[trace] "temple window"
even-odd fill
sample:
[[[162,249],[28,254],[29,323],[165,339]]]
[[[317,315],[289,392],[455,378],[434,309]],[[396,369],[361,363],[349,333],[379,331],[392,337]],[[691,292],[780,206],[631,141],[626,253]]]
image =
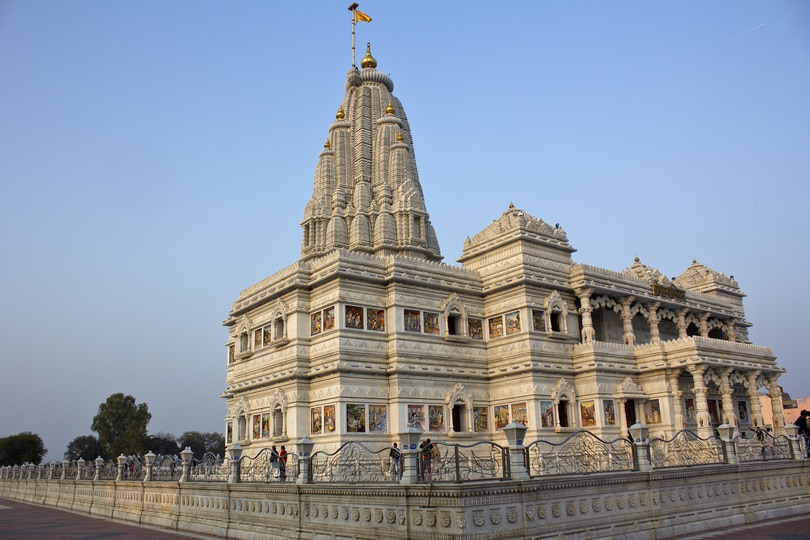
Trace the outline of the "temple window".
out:
[[[549,320],[552,332],[563,332],[562,316],[562,312],[556,309],[549,312]]]
[[[693,323],[690,323],[687,327],[687,336],[699,336],[700,332],[698,326]]]
[[[566,400],[560,400],[557,407],[557,416],[559,420],[559,427],[569,427],[569,413],[568,415],[569,402]]]
[[[284,326],[285,328],[284,319],[280,314],[275,320],[273,326],[273,330],[274,330],[273,334],[275,339],[279,340],[284,338],[285,334]]]
[[[455,432],[464,432],[468,431],[467,422],[467,413],[466,404],[459,402],[454,404],[451,410],[452,414],[452,430]]]
[[[280,406],[274,409],[273,414],[273,437],[281,437],[283,434],[283,413]]]
[[[240,352],[248,352],[249,350],[249,343],[248,336],[247,332],[243,332],[240,336]]]
[[[459,336],[463,335],[462,317],[461,314],[455,311],[451,311],[447,317],[447,333],[450,335]]]
[[[235,360],[235,346],[232,342],[228,347],[228,362],[229,364],[234,362]]]

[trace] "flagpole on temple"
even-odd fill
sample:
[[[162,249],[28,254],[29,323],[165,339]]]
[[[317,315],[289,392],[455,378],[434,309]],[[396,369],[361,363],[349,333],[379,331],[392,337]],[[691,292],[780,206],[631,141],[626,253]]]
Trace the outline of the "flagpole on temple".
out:
[[[352,68],[356,68],[355,57],[355,35],[356,13],[356,9],[360,6],[356,2],[352,4],[347,8],[352,12],[352,26],[351,39],[352,61]]]

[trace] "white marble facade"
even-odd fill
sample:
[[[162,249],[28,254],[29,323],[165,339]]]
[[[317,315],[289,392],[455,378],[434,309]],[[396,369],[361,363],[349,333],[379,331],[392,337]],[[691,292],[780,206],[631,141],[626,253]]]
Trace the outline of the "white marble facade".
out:
[[[444,264],[419,183],[409,124],[390,77],[379,71],[369,49],[360,66],[348,72],[345,96],[332,123],[316,169],[312,197],[304,209],[301,259],[240,293],[224,323],[228,330],[226,443],[239,443],[250,456],[271,445],[291,444],[309,436],[319,449],[332,449],[349,440],[390,445],[411,423],[434,440],[504,440],[500,427],[516,419],[529,427],[526,439],[559,439],[583,427],[607,439],[626,436],[631,423],[647,423],[652,437],[691,427],[705,436],[725,421],[745,432],[764,423],[758,397],[763,389],[773,397],[773,426],[777,434],[783,425],[778,377],[784,372],[769,348],[750,344],[740,288],[735,280],[695,261],[673,280],[637,259],[626,270],[616,271],[575,263],[565,231],[510,205],[498,219],[464,243],[460,265]]]

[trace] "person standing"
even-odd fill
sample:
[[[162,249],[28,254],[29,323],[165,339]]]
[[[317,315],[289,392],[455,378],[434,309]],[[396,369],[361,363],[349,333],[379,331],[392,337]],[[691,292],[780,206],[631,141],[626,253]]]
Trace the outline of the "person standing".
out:
[[[391,467],[390,472],[392,480],[400,480],[402,472],[401,467],[401,452],[398,447],[397,443],[395,442],[389,453],[389,455],[391,462]]]
[[[284,445],[282,445],[279,454],[279,465],[280,477],[281,481],[286,481],[286,473],[287,453],[286,449]]]
[[[798,433],[804,441],[805,445],[805,451],[806,457],[810,457],[810,425],[808,425],[808,417],[810,417],[810,412],[806,410],[802,410],[798,419],[794,423],[798,428]]]
[[[422,467],[421,470],[423,476],[423,480],[427,482],[430,478],[432,466],[433,450],[433,445],[428,437],[424,442],[420,444],[420,450]]]

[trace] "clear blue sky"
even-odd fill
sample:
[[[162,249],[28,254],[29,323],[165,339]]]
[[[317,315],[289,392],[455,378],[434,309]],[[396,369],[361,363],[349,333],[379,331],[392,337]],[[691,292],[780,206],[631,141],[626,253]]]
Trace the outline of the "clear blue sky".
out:
[[[88,433],[99,404],[114,392],[125,392],[150,405],[150,433],[223,430],[227,332],[221,325],[239,291],[297,260],[301,241],[300,219],[311,192],[315,163],[344,92],[345,75],[351,64],[349,2],[2,0],[0,12],[0,437],[30,430],[43,436],[51,459],[61,459],[69,440]],[[621,272],[635,257],[673,277],[694,259],[739,280],[754,343],[771,346],[788,373],[781,382],[792,395],[809,396],[806,354],[810,210],[810,1],[758,1],[400,2],[365,0],[360,7],[374,22],[357,24],[358,63],[369,40],[380,70],[390,74],[410,121],[421,182],[446,262],[456,264],[463,242],[500,216],[510,203],[567,231],[577,261]]]

